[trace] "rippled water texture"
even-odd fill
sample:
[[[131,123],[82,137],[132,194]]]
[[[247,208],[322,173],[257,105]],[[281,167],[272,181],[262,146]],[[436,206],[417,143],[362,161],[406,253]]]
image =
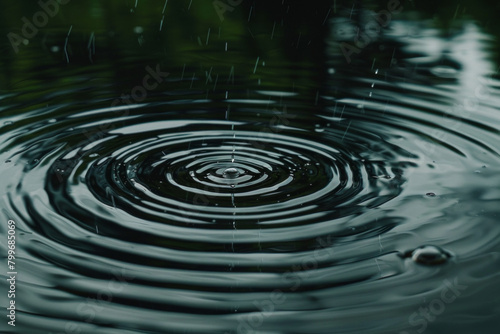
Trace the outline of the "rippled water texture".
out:
[[[0,169],[2,256],[7,259],[7,220],[16,222],[16,327],[8,326],[4,314],[0,326],[2,333],[407,333],[497,333],[499,316],[500,84],[494,52],[498,40],[465,14],[446,33],[434,21],[419,17],[408,7],[395,15],[383,33],[367,31],[371,43],[353,44],[357,22],[373,20],[373,11],[333,7],[319,8],[300,17],[280,5],[282,22],[260,7],[242,3],[225,12],[222,22],[213,6],[180,1],[159,5],[154,17],[143,9],[146,3],[131,1],[101,8],[96,3],[89,22],[106,22],[105,26],[82,27],[77,15],[86,5],[69,4],[15,54],[8,43],[2,57]],[[1,295],[7,294],[7,261],[3,261]],[[112,17],[124,15],[119,25]],[[2,297],[3,315],[8,302]],[[5,34],[14,28],[2,26]]]

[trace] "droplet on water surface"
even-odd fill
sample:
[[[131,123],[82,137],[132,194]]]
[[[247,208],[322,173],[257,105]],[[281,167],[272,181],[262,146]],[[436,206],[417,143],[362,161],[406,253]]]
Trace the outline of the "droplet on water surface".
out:
[[[429,265],[436,265],[444,263],[451,257],[450,253],[439,247],[430,245],[427,245],[416,248],[411,254],[411,259],[415,262],[420,264]]]
[[[315,127],[315,131],[318,132],[323,132],[325,130],[324,127],[323,128],[320,124],[316,124]]]
[[[239,176],[240,174],[240,172],[235,168],[232,167],[225,169],[223,173],[224,177],[227,178],[233,179]]]

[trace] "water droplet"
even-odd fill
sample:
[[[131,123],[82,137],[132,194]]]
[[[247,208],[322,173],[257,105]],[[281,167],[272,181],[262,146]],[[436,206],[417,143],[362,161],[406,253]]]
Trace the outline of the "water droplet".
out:
[[[10,125],[14,123],[11,121],[6,121],[2,124],[6,125]]]
[[[435,197],[436,195],[436,194],[432,192],[428,192],[427,194],[426,192],[426,196],[431,197]]]
[[[139,34],[143,33],[144,30],[143,27],[139,26],[135,26],[137,27],[134,27],[134,33]]]
[[[93,153],[88,156],[92,158],[99,157],[99,154],[97,153]]]
[[[323,132],[324,130],[324,126],[323,128],[320,124],[316,124],[315,127],[315,131],[318,132]]]
[[[335,73],[335,69],[333,68],[329,68],[328,71],[328,73],[332,75],[333,74]]]
[[[417,263],[428,265],[433,265],[445,263],[451,255],[447,252],[441,248],[436,246],[427,245],[418,248],[414,250],[411,254],[411,259]]]
[[[431,73],[438,77],[445,78],[452,78],[456,77],[458,73],[457,69],[454,68],[449,66],[444,65],[440,65],[430,69]]]
[[[233,179],[239,176],[240,174],[239,170],[235,168],[231,167],[224,170],[223,175],[226,179],[227,178]]]

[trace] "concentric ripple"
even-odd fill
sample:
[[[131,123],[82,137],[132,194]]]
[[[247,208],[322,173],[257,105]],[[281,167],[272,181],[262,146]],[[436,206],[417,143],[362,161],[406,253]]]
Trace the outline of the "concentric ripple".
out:
[[[237,218],[239,224],[256,223],[285,223],[293,213],[293,224],[309,224],[312,217],[339,215],[341,208],[376,199],[378,205],[384,202],[380,195],[381,189],[375,172],[391,179],[382,163],[365,161],[353,150],[349,141],[339,142],[334,141],[342,133],[328,130],[330,142],[318,143],[308,134],[290,136],[285,133],[273,133],[261,134],[247,130],[250,126],[242,126],[242,130],[228,130],[232,127],[225,121],[214,126],[217,130],[197,132],[187,132],[184,126],[176,127],[170,124],[168,134],[158,131],[127,134],[127,128],[113,130],[109,136],[73,155],[63,154],[64,159],[57,159],[50,170],[49,180],[57,180],[57,184],[51,184],[65,192],[77,194],[88,191],[103,204],[126,211],[138,217],[149,216],[149,220],[171,224],[208,224],[220,227],[219,223],[232,222]],[[76,182],[63,188],[59,182],[61,170]],[[400,187],[387,187],[386,201],[398,194]],[[402,183],[401,174],[394,176],[394,181]],[[143,127],[147,130],[148,124],[143,122]],[[72,171],[71,166],[79,168]]]
[[[498,141],[498,93],[479,101],[472,115],[460,108],[453,116],[443,111],[470,91],[470,77],[484,77],[462,59],[453,71],[433,62],[419,73],[405,72],[413,60],[408,54],[402,65],[375,68],[372,63],[326,71],[330,76],[324,89],[301,95],[289,87],[279,90],[264,80],[244,93],[231,84],[199,88],[205,80],[185,79],[182,67],[162,93],[151,93],[146,102],[111,108],[115,96],[102,96],[79,104],[57,101],[35,110],[21,112],[23,104],[8,106],[1,138],[2,176],[3,204],[19,227],[21,268],[19,313],[48,331],[71,319],[86,333],[100,327],[121,333],[141,331],[148,333],[245,333],[245,329],[265,333],[350,333],[365,332],[384,333],[408,329],[408,317],[421,306],[422,299],[438,299],[443,275],[496,291],[494,267],[498,265],[498,186]],[[473,286],[454,306],[447,304],[447,312],[466,313],[471,294],[489,294]],[[107,292],[108,298],[94,309],[84,303],[98,299]],[[482,88],[498,92],[498,79],[493,79]],[[268,311],[261,322],[252,322],[252,316],[262,316],[264,305]],[[369,326],[357,320],[363,316],[374,320]],[[108,282],[114,280],[123,283],[110,289]],[[172,92],[183,84],[188,92]],[[386,329],[387,314],[394,315]]]

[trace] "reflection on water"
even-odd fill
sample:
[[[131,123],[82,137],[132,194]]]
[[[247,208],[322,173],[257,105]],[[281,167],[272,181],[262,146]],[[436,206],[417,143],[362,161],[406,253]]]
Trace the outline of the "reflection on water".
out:
[[[424,9],[373,4],[319,2],[318,8],[286,3],[275,5],[241,2],[202,5],[187,1],[161,3],[149,8],[141,1],[126,4],[111,1],[89,7],[68,3],[14,52],[10,40],[2,57],[1,130],[2,220],[16,222],[16,328],[3,321],[0,328],[13,333],[417,333],[496,333],[498,275],[500,230],[498,226],[500,86],[494,55],[495,38],[472,19],[460,14],[448,29],[426,19]],[[19,22],[7,19],[1,29],[8,34]],[[86,24],[77,14],[86,8]],[[2,254],[7,254],[6,243],[2,240]],[[7,224],[0,227],[6,236]]]

